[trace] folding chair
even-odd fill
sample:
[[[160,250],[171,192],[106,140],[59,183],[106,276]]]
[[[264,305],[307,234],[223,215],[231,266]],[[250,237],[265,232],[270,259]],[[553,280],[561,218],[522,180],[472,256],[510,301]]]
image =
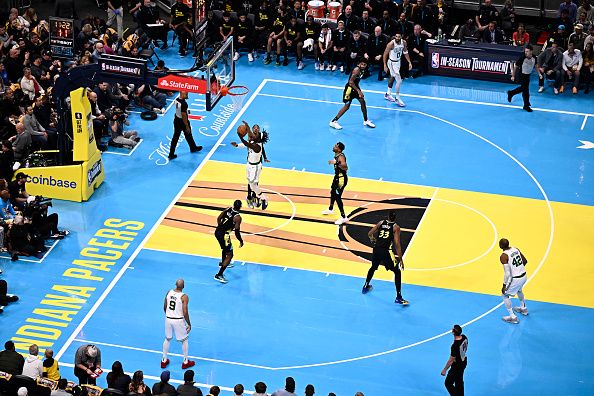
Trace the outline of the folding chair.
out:
[[[151,62],[152,65],[155,66],[155,62],[152,60],[153,56],[157,58],[157,61],[161,60],[155,50],[155,47],[154,40],[150,39],[148,43],[148,47],[140,52],[139,55],[141,58],[146,59]]]

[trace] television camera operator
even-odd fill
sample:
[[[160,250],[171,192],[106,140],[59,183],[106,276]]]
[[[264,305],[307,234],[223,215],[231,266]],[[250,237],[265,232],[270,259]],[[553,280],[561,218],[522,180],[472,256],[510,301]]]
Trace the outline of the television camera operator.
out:
[[[106,112],[109,118],[108,125],[109,123],[110,140],[109,144],[113,146],[131,148],[135,147],[140,140],[138,136],[138,132],[134,130],[128,131],[124,131],[124,126],[126,123],[127,114],[119,108],[115,107]]]
[[[59,231],[57,227],[58,223],[58,213],[53,213],[48,215],[47,211],[52,204],[51,199],[45,199],[40,196],[33,196],[28,194],[26,190],[27,176],[24,172],[20,172],[15,175],[15,180],[9,183],[8,188],[8,197],[16,210],[21,212],[26,219],[30,220],[33,227],[44,239],[51,238],[62,238],[70,232],[66,231]]]
[[[52,206],[52,199],[40,196],[30,196],[22,212],[22,214],[26,222],[30,222],[31,226],[33,232],[44,240],[49,238],[56,239],[61,239],[70,233],[66,230],[59,230],[58,227],[59,217],[57,213],[48,214],[48,208]]]
[[[7,238],[8,240],[8,247],[13,261],[18,260],[18,255],[33,256],[38,258],[42,258],[44,253],[47,249],[44,244],[44,239],[37,233],[29,219],[25,219],[22,215],[17,214],[9,226]]]

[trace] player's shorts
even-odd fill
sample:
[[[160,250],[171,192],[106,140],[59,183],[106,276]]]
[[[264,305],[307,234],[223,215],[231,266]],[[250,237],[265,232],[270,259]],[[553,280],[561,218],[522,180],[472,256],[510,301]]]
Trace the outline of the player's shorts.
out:
[[[525,275],[520,278],[513,278],[511,283],[509,287],[505,293],[505,295],[510,296],[510,297],[515,295],[520,291],[521,291],[527,280],[527,276]]]
[[[399,61],[393,61],[389,59],[388,58],[387,64],[390,75],[391,76],[395,78],[400,78],[400,72],[401,62]]]
[[[259,183],[259,179],[262,168],[262,163],[256,164],[258,165],[253,165],[248,163],[246,166],[246,176],[249,183]]]
[[[165,318],[165,337],[168,339],[172,339],[174,333],[177,340],[181,342],[186,340],[188,337],[185,321],[184,319],[177,319]]]
[[[296,53],[298,44],[301,41],[293,40],[292,41],[292,45],[288,46],[286,42],[283,42],[286,47],[287,50],[295,51]]]
[[[343,92],[343,103],[346,103],[350,104],[354,99],[358,99],[360,98],[358,92],[351,87],[351,86],[347,84]]]
[[[389,249],[381,248],[374,248],[372,256],[372,267],[377,268],[382,264],[386,269],[393,272],[396,268],[392,255]]]
[[[215,236],[223,252],[229,253],[228,252],[233,252],[233,247],[231,241],[231,239],[229,233],[225,232],[219,232],[215,231]]]
[[[332,185],[331,186],[331,190],[335,191],[338,195],[342,194],[343,191],[348,183],[348,178],[347,176],[343,177],[339,177],[335,176],[333,179]]]

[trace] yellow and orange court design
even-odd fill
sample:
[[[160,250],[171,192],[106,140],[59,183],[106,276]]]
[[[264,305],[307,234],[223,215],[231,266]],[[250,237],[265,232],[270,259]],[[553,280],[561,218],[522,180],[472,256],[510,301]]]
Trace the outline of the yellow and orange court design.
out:
[[[235,242],[235,261],[263,264],[359,277],[364,277],[368,269],[371,249],[365,233],[372,224],[386,216],[389,209],[396,209],[401,227],[406,268],[403,277],[405,283],[496,295],[500,294],[502,271],[499,261],[500,250],[497,245],[499,238],[506,237],[525,254],[529,261],[528,276],[539,270],[525,290],[531,300],[568,304],[594,308],[594,294],[589,293],[589,286],[594,279],[594,270],[591,265],[594,247],[587,237],[592,234],[587,225],[594,223],[594,207],[552,202],[541,200],[372,180],[351,177],[344,194],[345,211],[351,214],[351,221],[340,228],[333,223],[336,217],[320,215],[327,206],[332,175],[272,168],[264,168],[260,183],[269,198],[270,204],[268,210],[242,208],[242,230],[246,244],[241,250]],[[213,234],[218,214],[236,199],[244,200],[246,195],[245,166],[240,164],[210,161],[203,167],[166,216],[144,247],[152,249],[219,258],[220,250]],[[375,278],[392,280],[391,272],[378,271]]]

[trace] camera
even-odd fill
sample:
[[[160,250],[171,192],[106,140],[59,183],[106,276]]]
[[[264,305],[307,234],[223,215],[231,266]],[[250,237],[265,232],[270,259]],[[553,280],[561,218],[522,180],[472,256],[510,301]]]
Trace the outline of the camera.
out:
[[[116,107],[110,108],[112,109],[106,110],[106,112],[107,118],[112,120],[119,121],[123,121],[127,118],[127,114],[121,109]]]
[[[23,210],[23,216],[26,218],[32,218],[37,215],[45,215],[47,211],[47,208],[53,206],[52,199],[41,196],[35,196],[33,200],[28,201]]]

